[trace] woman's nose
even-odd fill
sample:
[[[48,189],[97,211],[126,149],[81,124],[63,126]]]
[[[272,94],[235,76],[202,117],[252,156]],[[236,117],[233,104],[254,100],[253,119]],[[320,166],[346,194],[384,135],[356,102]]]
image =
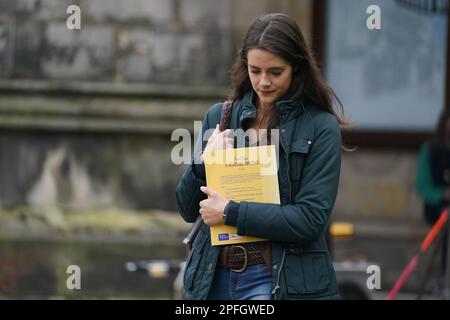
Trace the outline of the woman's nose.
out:
[[[270,86],[270,82],[268,78],[263,76],[261,80],[260,85],[265,87]]]

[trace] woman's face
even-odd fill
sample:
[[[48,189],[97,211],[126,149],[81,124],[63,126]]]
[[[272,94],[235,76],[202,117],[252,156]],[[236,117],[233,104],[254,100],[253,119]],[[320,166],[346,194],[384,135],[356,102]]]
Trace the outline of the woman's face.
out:
[[[292,78],[292,68],[288,62],[282,58],[272,53],[262,49],[253,48],[248,50],[247,54],[248,72],[253,88],[259,97],[260,103],[273,105],[286,93],[289,88]]]

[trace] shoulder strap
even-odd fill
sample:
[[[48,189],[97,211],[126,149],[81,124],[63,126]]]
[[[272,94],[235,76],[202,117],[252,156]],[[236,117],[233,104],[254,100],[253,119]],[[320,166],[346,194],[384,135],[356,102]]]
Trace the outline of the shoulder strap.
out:
[[[228,100],[224,102],[221,115],[219,126],[219,130],[222,131],[223,131],[230,127],[229,126],[231,121],[232,109],[233,104],[232,100]]]

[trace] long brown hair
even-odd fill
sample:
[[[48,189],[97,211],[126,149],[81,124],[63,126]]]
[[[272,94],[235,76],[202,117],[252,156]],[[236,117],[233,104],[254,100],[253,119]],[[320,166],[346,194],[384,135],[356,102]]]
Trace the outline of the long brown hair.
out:
[[[450,113],[449,109],[445,108],[444,109],[440,115],[436,129],[432,137],[431,142],[432,147],[434,151],[442,150],[446,149],[449,142],[449,138],[447,134],[447,122],[450,121]]]
[[[345,126],[350,123],[339,117],[333,107],[333,98],[338,104],[343,115],[343,106],[336,94],[325,82],[314,58],[306,43],[301,31],[295,21],[285,14],[270,14],[256,18],[251,24],[244,38],[239,54],[235,60],[231,70],[231,93],[228,99],[235,100],[242,99],[247,92],[253,88],[248,74],[247,59],[247,54],[249,49],[256,48],[265,50],[279,56],[290,63],[293,72],[291,84],[288,90],[281,100],[294,100],[299,98],[303,95],[304,99],[308,100],[320,108],[336,117],[339,124]],[[270,117],[268,128],[273,128],[278,124],[279,118],[278,111],[274,107],[270,114],[264,116]]]

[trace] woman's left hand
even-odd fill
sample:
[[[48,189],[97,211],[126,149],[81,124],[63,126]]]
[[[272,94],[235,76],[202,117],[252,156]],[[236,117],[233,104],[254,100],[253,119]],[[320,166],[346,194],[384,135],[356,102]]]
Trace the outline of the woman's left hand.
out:
[[[203,186],[199,188],[209,197],[207,199],[203,200],[199,203],[200,207],[199,211],[205,224],[212,226],[224,223],[224,211],[225,207],[229,200],[225,199],[221,194],[207,187]]]

